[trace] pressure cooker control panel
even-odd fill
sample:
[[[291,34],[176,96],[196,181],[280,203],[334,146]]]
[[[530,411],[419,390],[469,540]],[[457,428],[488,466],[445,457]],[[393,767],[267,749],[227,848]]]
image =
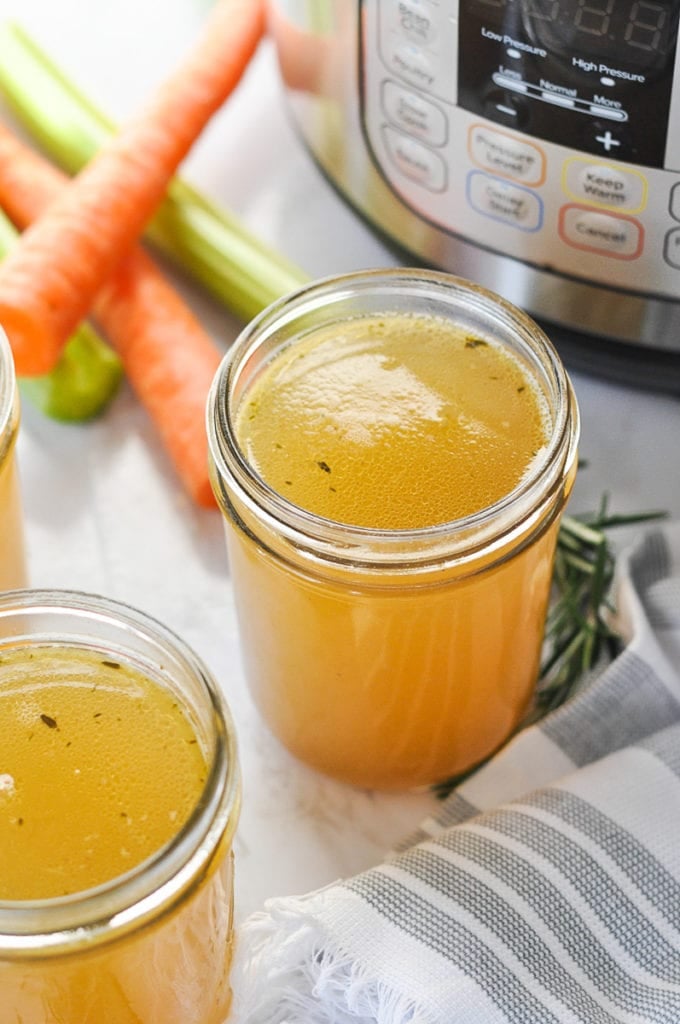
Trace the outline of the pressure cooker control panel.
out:
[[[680,298],[680,57],[677,44],[680,0],[362,0],[360,48],[362,123],[376,165],[393,191],[423,220],[485,248],[561,274],[637,292]]]

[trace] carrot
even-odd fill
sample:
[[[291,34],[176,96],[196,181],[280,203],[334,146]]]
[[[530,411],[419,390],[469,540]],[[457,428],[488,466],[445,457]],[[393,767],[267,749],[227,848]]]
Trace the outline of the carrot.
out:
[[[222,354],[193,314],[141,247],[135,245],[95,296],[92,312],[120,357],[129,381],[157,427],[162,441],[186,489],[199,505],[213,508],[215,501],[208,475],[207,438],[204,423],[207,394]],[[18,227],[26,227],[46,213],[67,185],[67,178],[44,159],[17,139],[8,129],[0,125],[0,204]]]
[[[199,505],[210,508],[216,505],[208,474],[208,445],[205,421],[207,396],[222,355],[202,326],[176,292],[170,287],[149,256],[140,248],[135,248],[119,266],[113,278],[98,293],[93,308],[95,317],[121,358],[128,380],[154,422],[164,446],[188,492]]]
[[[299,287],[308,280],[308,275],[256,236],[231,212],[215,203],[178,176],[170,184],[163,202],[145,228],[145,236],[175,265],[195,280],[238,318],[247,322],[280,296]],[[106,115],[97,109],[68,76],[21,26],[12,22],[0,23],[0,93],[13,115],[46,155],[70,175],[82,169],[107,138],[115,134],[116,128]]]
[[[19,379],[21,397],[25,397],[45,415],[64,422],[83,422],[101,414],[115,396],[124,374],[121,360],[88,322],[83,322],[71,336],[53,370],[47,374]],[[19,237],[18,229],[0,208],[0,258],[4,258]]]
[[[265,29],[264,0],[218,0],[195,47],[158,89],[148,106],[108,143],[50,205],[49,210],[25,234],[0,267],[0,319],[10,339],[18,375],[38,374],[49,371],[55,364],[68,336],[87,314],[96,293],[125,253],[131,248],[161,200],[175,170],[211,117],[238,83]]]

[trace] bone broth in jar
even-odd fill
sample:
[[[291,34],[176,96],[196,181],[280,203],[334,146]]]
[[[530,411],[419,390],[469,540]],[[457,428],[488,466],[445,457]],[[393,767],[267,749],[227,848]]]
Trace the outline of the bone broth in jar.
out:
[[[10,347],[5,335],[0,329],[0,591],[25,586],[27,581],[21,503],[15,450],[19,423],[19,405],[14,367]]]
[[[233,902],[232,843],[239,810],[239,773],[232,719],[217,684],[191,649],[159,623],[129,607],[87,594],[22,590],[0,595],[0,956],[0,1024],[222,1024],[229,1010]]]
[[[533,320],[495,294],[449,275],[415,270],[361,272],[313,284],[271,306],[244,331],[218,371],[207,406],[213,485],[224,515],[245,669],[255,699],[272,730],[294,754],[324,772],[357,785],[390,789],[428,785],[473,766],[501,745],[525,714],[537,677],[558,524],[575,476],[578,415],[573,390],[554,348]]]

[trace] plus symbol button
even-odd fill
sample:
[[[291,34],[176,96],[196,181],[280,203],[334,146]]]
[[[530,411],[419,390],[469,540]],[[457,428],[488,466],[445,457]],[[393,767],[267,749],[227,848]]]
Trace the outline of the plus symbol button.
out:
[[[607,130],[601,135],[596,136],[596,141],[602,145],[606,152],[609,152],[612,148],[620,145],[621,143],[613,137],[610,131]]]

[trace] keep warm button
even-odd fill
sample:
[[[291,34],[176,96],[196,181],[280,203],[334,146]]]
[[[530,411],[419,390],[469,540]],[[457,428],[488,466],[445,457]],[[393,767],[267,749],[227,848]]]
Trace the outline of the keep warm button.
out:
[[[564,242],[573,247],[620,259],[633,260],[641,254],[644,242],[644,230],[641,223],[632,217],[618,216],[594,210],[574,204],[561,207],[559,219],[559,233]]]
[[[647,203],[647,180],[640,172],[630,169],[626,170],[603,163],[574,157],[566,161],[563,170],[563,188],[568,197],[587,204],[592,207],[611,210],[621,210],[631,214],[637,213],[644,209]]]

